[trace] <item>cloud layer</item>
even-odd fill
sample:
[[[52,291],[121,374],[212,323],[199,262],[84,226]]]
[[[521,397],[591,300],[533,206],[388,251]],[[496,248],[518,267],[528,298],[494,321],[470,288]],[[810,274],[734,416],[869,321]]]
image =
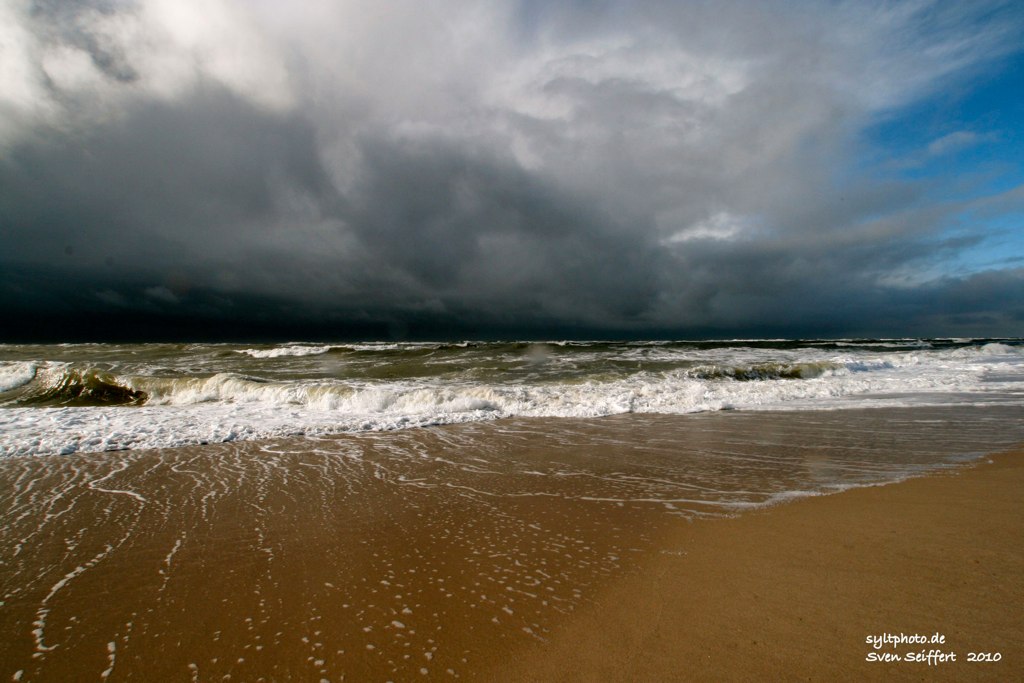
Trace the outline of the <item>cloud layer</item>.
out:
[[[968,273],[954,270],[957,253],[986,239],[983,229],[955,224],[956,216],[1003,201],[1003,213],[1021,210],[1020,191],[969,201],[935,201],[936,182],[880,173],[864,130],[879,120],[989,68],[1013,49],[1024,19],[1010,4],[691,2],[507,2],[471,6],[455,2],[301,3],[165,0],[67,2],[14,0],[0,9],[0,240],[0,313],[53,337],[73,326],[93,336],[134,327],[139,334],[223,333],[396,335],[1019,334],[1024,316],[1024,273],[1018,260]],[[921,158],[951,154],[991,135],[952,129],[915,152]]]

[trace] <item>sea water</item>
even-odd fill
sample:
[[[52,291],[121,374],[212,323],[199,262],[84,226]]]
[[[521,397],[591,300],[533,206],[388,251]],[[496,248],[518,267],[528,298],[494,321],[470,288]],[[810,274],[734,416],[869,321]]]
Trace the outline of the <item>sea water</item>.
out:
[[[517,417],[590,418],[622,414],[682,414],[715,411],[794,411],[923,406],[996,406],[1024,408],[1024,342],[1020,339],[609,341],[397,343],[170,344],[0,345],[0,456],[44,455],[192,445],[285,436],[386,430]]]

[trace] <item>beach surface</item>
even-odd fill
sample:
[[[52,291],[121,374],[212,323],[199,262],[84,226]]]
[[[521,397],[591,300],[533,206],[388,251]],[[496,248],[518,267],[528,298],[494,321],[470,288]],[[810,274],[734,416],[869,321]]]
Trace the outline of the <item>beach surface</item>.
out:
[[[555,633],[550,642],[503,668],[499,678],[511,681],[829,680],[986,681],[1024,681],[1024,454],[1019,450],[991,457],[977,466],[881,487],[804,500],[731,519],[709,521],[673,529],[659,540],[640,571],[608,587],[594,602]]]
[[[0,460],[0,681],[118,680],[679,680],[810,679],[1009,680],[1022,674],[1022,462],[1019,453],[968,466],[981,453],[1021,442],[1015,408],[717,414],[689,416],[627,416],[590,420],[527,419],[391,432]],[[957,662],[866,662],[867,655],[923,651],[955,652]],[[941,645],[869,644],[867,638],[901,634],[944,635]],[[969,652],[999,653],[1000,662],[966,662]]]

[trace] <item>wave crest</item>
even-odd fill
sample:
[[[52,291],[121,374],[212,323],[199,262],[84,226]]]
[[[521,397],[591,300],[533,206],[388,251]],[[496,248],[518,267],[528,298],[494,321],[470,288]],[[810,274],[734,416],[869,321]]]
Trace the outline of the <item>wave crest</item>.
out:
[[[140,405],[148,399],[145,393],[124,385],[114,375],[93,369],[62,368],[58,367],[36,371],[32,380],[22,386],[22,390],[12,402],[17,405],[52,406],[75,406],[82,407],[95,406]]]
[[[294,346],[277,347],[269,349],[247,349],[239,350],[238,353],[246,354],[254,358],[265,359],[283,357],[297,357],[315,355],[320,355],[328,352],[335,347],[329,346],[318,346],[292,345]]]
[[[706,365],[687,370],[687,375],[695,379],[714,380],[731,379],[739,381],[763,381],[768,380],[811,379],[846,368],[844,364],[827,361],[805,362],[790,363],[770,362],[737,366]]]
[[[36,377],[37,367],[35,363],[27,362],[5,362],[0,364],[0,393],[7,392],[25,385],[32,381]]]

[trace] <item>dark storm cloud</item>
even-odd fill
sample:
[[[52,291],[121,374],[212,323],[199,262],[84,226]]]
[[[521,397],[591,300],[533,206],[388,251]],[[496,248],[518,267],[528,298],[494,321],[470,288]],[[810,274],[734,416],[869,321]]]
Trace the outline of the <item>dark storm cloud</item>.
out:
[[[359,200],[348,221],[373,262],[387,264],[408,278],[411,286],[406,296],[429,292],[444,310],[472,307],[499,316],[583,321],[594,324],[631,318],[648,305],[655,291],[647,270],[659,271],[661,256],[651,243],[636,239],[636,224],[624,226],[595,210],[595,200],[563,190],[553,181],[538,179],[506,161],[466,153],[434,143],[405,144],[376,140],[362,148],[366,172],[355,193]]]
[[[14,3],[4,11],[5,72],[12,84],[0,102],[0,311],[20,336],[68,336],[75,325],[86,336],[133,330],[136,335],[381,335],[1006,334],[1019,332],[1024,293],[1012,260],[1002,269],[953,278],[941,266],[985,235],[947,232],[952,216],[970,206],[930,202],[922,182],[875,179],[859,171],[861,129],[879,112],[903,106],[1004,51],[1009,21],[932,4],[919,6],[722,4],[516,3],[470,8],[401,3],[383,8],[312,2],[285,13],[273,3],[143,1],[134,3]]]
[[[225,265],[268,238],[289,208],[281,205],[281,194],[310,195],[329,203],[333,193],[320,165],[311,130],[304,122],[263,115],[224,93],[214,92],[198,96],[184,106],[159,104],[142,105],[117,124],[93,128],[86,134],[72,136],[55,133],[42,143],[13,148],[0,163],[0,178],[4,239],[17,248],[0,256],[6,263],[60,267],[73,273],[115,268],[127,277],[159,276],[170,268],[197,272],[210,265]]]

